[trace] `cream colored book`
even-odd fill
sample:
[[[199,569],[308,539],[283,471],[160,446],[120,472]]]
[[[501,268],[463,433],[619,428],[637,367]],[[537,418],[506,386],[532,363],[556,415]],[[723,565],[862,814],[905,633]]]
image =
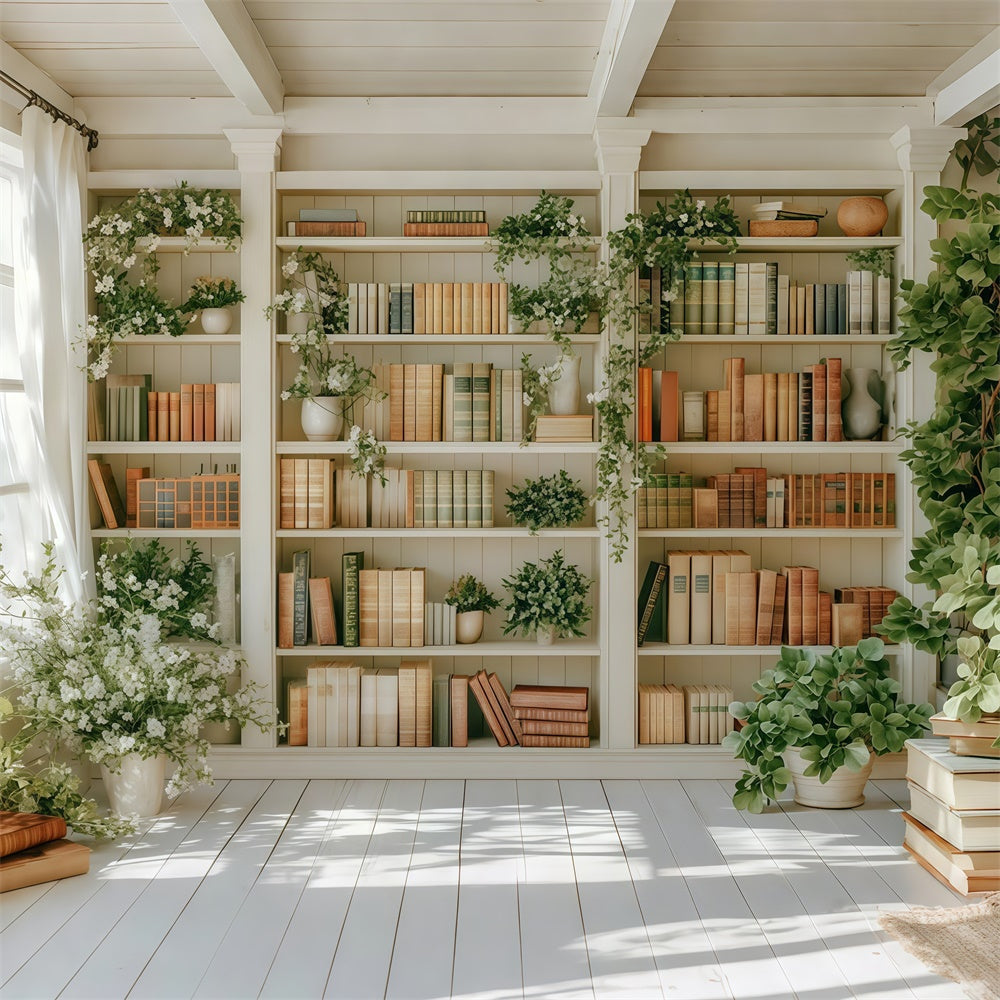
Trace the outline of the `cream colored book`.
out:
[[[948,741],[944,739],[916,739],[905,742],[908,752],[906,778],[920,786],[950,807],[958,810],[975,809],[996,809],[1000,800],[1000,764],[996,759],[954,755],[950,752]]]
[[[373,747],[377,745],[376,739],[377,705],[377,676],[373,671],[362,671],[359,682],[360,694],[360,716],[359,745],[365,747]]]
[[[376,745],[380,747],[394,747],[398,745],[398,678],[395,670],[379,669],[376,678]]]
[[[910,804],[909,811],[911,815],[961,851],[1000,851],[1000,807],[983,810],[956,810],[949,807],[912,780],[909,784]]]

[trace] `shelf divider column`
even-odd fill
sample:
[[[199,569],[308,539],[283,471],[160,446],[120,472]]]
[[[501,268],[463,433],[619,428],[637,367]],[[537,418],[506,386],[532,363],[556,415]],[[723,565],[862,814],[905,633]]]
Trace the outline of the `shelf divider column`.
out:
[[[612,558],[610,543],[601,535],[600,628],[602,701],[605,706],[602,723],[602,743],[613,750],[634,749],[636,742],[637,663],[635,633],[636,599],[636,534],[634,513],[630,512],[626,530],[631,543],[618,563]],[[638,210],[638,168],[642,150],[650,135],[649,131],[616,129],[598,126],[594,134],[599,168],[602,176],[601,201],[601,223],[604,234],[624,226],[627,214]],[[606,326],[602,335],[603,358],[607,358],[610,339],[615,333]],[[608,251],[605,241],[601,256],[605,259]],[[623,468],[622,475],[630,478],[631,471]],[[626,334],[634,339],[634,330]]]
[[[262,698],[274,706],[278,705],[273,649],[274,523],[272,504],[274,490],[272,365],[273,357],[271,324],[263,313],[273,299],[275,288],[274,237],[276,230],[275,174],[279,166],[281,129],[238,129],[225,131],[237,160],[241,178],[241,212],[244,219],[240,286],[246,297],[242,307],[241,380],[241,421],[241,642],[247,663],[247,678],[260,684]],[[252,726],[241,733],[244,746],[268,748],[275,746],[274,733],[261,733]]]

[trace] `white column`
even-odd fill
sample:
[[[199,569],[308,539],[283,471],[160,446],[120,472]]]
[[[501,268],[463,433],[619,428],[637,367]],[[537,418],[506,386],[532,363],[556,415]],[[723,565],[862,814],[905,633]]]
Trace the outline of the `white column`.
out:
[[[241,211],[243,222],[240,286],[246,297],[242,307],[241,378],[241,641],[248,666],[246,679],[260,683],[263,698],[273,705],[277,703],[274,650],[274,520],[272,505],[274,488],[273,395],[272,385],[273,341],[271,323],[263,314],[275,294],[274,235],[276,231],[275,178],[280,153],[281,129],[225,129],[241,174]],[[274,733],[262,734],[252,726],[242,732],[244,746],[271,747],[276,743]]]
[[[899,278],[909,278],[919,282],[925,281],[932,269],[930,242],[938,237],[938,224],[921,210],[925,187],[940,184],[941,173],[956,142],[967,135],[967,130],[955,128],[914,128],[905,125],[890,137],[904,178],[901,219],[904,242],[899,260]],[[935,379],[930,367],[933,357],[928,352],[913,356],[908,378],[903,381],[901,398],[897,398],[898,426],[911,419],[926,420],[930,415],[934,397]],[[909,671],[903,670],[904,695],[917,701],[933,700],[937,677],[936,658],[928,654],[913,649]],[[908,523],[905,538],[907,562],[913,539],[924,534],[930,526],[918,506],[909,470],[905,468],[898,495],[910,498],[907,508],[899,511]],[[909,585],[907,597],[919,606],[935,596],[923,586]]]
[[[601,731],[602,746],[617,750],[634,748],[637,740],[637,689],[635,628],[636,622],[636,565],[635,520],[633,511],[625,527],[632,542],[619,563],[612,560],[610,543],[603,537],[601,541],[601,602],[602,616],[600,632],[601,658],[604,669],[602,681],[603,717]],[[641,152],[650,135],[649,130],[603,128],[599,125],[594,133],[599,168],[602,174],[601,221],[603,234],[624,226],[627,214],[638,210],[638,171]],[[607,325],[602,334],[602,352],[605,357],[616,332]],[[634,344],[635,331],[629,330],[625,336]],[[631,476],[631,469],[622,469],[622,476]],[[602,248],[602,258],[607,259],[607,244]]]

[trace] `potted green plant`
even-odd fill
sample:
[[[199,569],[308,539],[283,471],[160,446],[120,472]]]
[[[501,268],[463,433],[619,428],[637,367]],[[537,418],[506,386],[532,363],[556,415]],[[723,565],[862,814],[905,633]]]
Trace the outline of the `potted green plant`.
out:
[[[563,468],[555,474],[527,480],[519,487],[508,488],[506,510],[515,524],[528,527],[534,535],[539,529],[566,527],[576,524],[583,518],[586,509],[587,497],[579,483],[570,477]]]
[[[1000,324],[1000,192],[977,192],[967,186],[972,169],[996,181],[1000,176],[1000,119],[983,116],[970,123],[968,138],[957,144],[954,155],[964,171],[959,188],[927,186],[922,210],[955,234],[931,241],[935,269],[925,282],[902,281],[898,333],[889,346],[895,361],[905,369],[915,351],[930,352],[936,383],[932,414],[926,421],[909,423],[904,431],[911,443],[901,456],[910,468],[920,507],[930,524],[928,531],[914,542],[908,578],[937,594],[933,600],[916,607],[903,596],[894,601],[881,627],[882,634],[941,657],[958,652],[961,663],[943,710],[948,717],[971,723],[1000,714],[1000,569],[996,555],[1000,549],[1000,411],[1000,369],[997,358]],[[1000,718],[995,718],[996,732],[1000,739]]]
[[[498,607],[500,603],[484,584],[472,574],[464,574],[454,581],[445,596],[444,603],[456,607],[456,638],[458,643],[469,644],[477,642],[482,635],[485,615]]]
[[[722,743],[749,766],[737,782],[733,801],[735,806],[757,814],[793,782],[797,803],[836,809],[860,805],[875,756],[901,751],[906,740],[918,736],[926,726],[934,707],[900,702],[901,685],[889,676],[889,666],[881,639],[865,638],[855,647],[839,648],[822,655],[808,649],[783,647],[778,663],[752,685],[759,697],[756,701],[731,703],[729,712],[744,725],[724,738]]]
[[[181,308],[185,312],[200,313],[200,320],[203,331],[207,334],[227,334],[232,326],[231,306],[241,304],[246,298],[232,278],[224,277],[200,276],[192,283],[188,298]]]
[[[583,636],[583,627],[591,618],[591,609],[587,601],[588,592],[593,581],[582,573],[576,565],[566,562],[562,551],[558,550],[538,563],[525,562],[516,574],[502,582],[510,595],[510,601],[505,607],[507,618],[504,634],[519,631],[525,634],[535,633],[538,645],[551,645],[556,637]]]

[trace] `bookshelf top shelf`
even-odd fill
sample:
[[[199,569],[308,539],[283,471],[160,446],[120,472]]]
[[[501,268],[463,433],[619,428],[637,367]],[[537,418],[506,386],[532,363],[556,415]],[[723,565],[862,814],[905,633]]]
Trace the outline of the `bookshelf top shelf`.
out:
[[[845,253],[864,249],[881,248],[893,249],[903,245],[903,238],[898,236],[886,236],[857,238],[853,237],[748,237],[738,237],[739,252],[746,253],[805,251],[817,252]],[[710,240],[690,241],[689,247],[708,252],[726,252],[718,242]]]
[[[143,538],[189,538],[208,539],[239,538],[240,532],[239,528],[223,529],[160,528],[129,528],[113,529],[103,528],[91,530],[91,535],[96,538],[124,538],[128,537]]]
[[[684,334],[679,340],[668,342],[668,348],[688,344],[744,344],[782,346],[782,347],[815,344],[860,344],[879,345],[886,344],[893,338],[888,335],[867,334],[861,335],[765,335],[730,335]],[[641,337],[643,341],[649,338]]]
[[[176,337],[168,335],[141,335],[129,336],[121,339],[120,343],[126,346],[156,346],[169,345],[181,347],[198,346],[214,346],[225,345],[238,347],[242,341],[239,334],[214,335],[194,333],[180,335]]]
[[[774,657],[780,656],[783,646],[776,645],[687,645],[660,643],[647,643],[637,648],[638,656],[688,656],[699,655],[703,656]],[[813,646],[809,648],[818,654],[832,653],[834,646]],[[900,649],[898,646],[886,645],[884,654],[888,657],[895,656]]]
[[[87,445],[87,454],[126,454],[133,455],[156,454],[200,454],[239,455],[241,451],[241,442],[221,441],[193,441],[189,442],[169,441],[89,441]]]
[[[687,538],[806,538],[903,538],[903,530],[896,528],[831,528],[813,527],[791,528],[721,528],[640,528],[636,530],[641,537]]]
[[[527,527],[500,526],[495,528],[441,527],[352,528],[336,527],[329,529],[278,529],[276,537],[302,538],[331,537],[389,538],[393,537],[410,538],[472,538],[476,539],[545,537],[564,538],[598,538],[601,529],[594,527],[540,529],[533,534]]]
[[[279,250],[289,253],[298,249],[326,252],[391,253],[491,253],[495,251],[495,241],[488,237],[413,237],[391,236],[351,237],[277,237],[276,245]],[[586,250],[596,252],[601,246],[600,238],[592,238]]]
[[[524,446],[517,442],[458,442],[452,441],[430,442],[387,442],[381,442],[386,446],[388,454],[434,454],[441,451],[450,454],[464,453],[483,454],[595,453],[599,446],[597,442],[532,442]],[[277,454],[346,454],[348,442],[278,441],[276,447]]]
[[[586,639],[558,640],[550,646],[543,646],[532,640],[516,640],[482,641],[470,644],[425,646],[421,647],[321,646],[316,645],[276,648],[276,655],[283,657],[342,658],[346,657],[393,656],[409,659],[415,656],[443,656],[467,658],[528,656],[533,657],[600,656],[600,646],[596,641]]]
[[[839,454],[898,454],[906,444],[902,441],[841,441],[837,442],[787,441],[698,441],[663,442],[668,455],[678,453],[755,454],[811,454],[816,455]],[[655,448],[656,444],[648,444],[647,449]]]

